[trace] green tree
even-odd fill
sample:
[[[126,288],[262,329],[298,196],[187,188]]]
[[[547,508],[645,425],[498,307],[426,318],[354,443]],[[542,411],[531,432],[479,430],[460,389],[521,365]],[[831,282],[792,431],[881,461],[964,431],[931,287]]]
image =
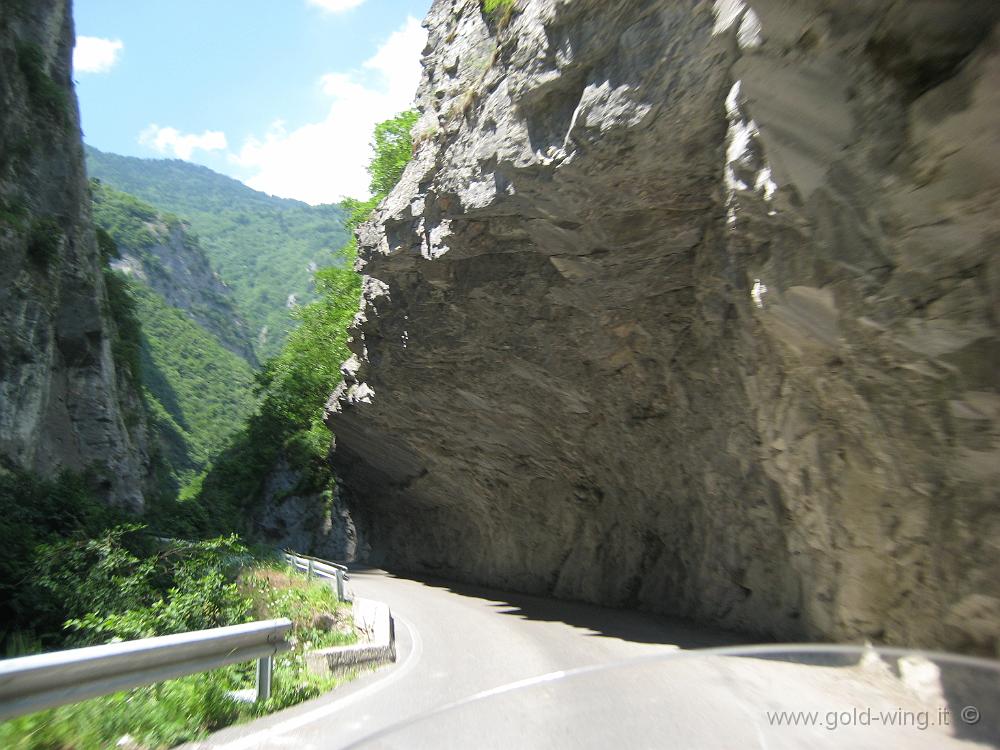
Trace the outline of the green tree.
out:
[[[397,183],[412,155],[412,141],[410,133],[418,118],[417,110],[409,110],[377,125],[374,132],[372,147],[375,153],[368,170],[371,177],[370,190],[374,195],[383,197],[388,194]]]
[[[340,366],[349,355],[346,330],[357,311],[362,279],[353,271],[357,250],[354,233],[338,253],[339,264],[317,271],[314,276],[317,299],[293,312],[299,324],[289,336],[280,354],[267,362],[258,376],[259,411],[248,419],[247,426],[207,472],[194,499],[203,509],[211,508],[215,519],[226,513],[233,518],[246,517],[245,509],[259,497],[264,476],[282,456],[305,477],[301,491],[323,491],[334,481],[326,457],[331,437],[323,422],[324,404],[341,379]],[[410,132],[417,118],[416,112],[410,110],[376,126],[373,141],[374,154],[368,168],[374,195],[365,201],[347,199],[342,205],[349,215],[345,225],[350,232],[370,217],[372,211],[396,184],[413,153]]]
[[[357,249],[352,230],[350,241],[339,252],[339,265],[317,271],[314,278],[318,300],[296,310],[295,315],[300,324],[292,333],[281,353],[266,364],[259,380],[264,397],[262,412],[286,421],[297,429],[322,429],[322,410],[327,398],[340,380],[340,364],[351,354],[346,346],[346,330],[357,310],[360,291],[360,278],[353,270]],[[342,204],[349,214],[346,224],[349,232],[369,218],[372,211],[397,183],[412,155],[411,131],[417,119],[417,112],[411,109],[377,125],[373,137],[373,156],[368,167],[373,195],[368,201],[347,200]]]

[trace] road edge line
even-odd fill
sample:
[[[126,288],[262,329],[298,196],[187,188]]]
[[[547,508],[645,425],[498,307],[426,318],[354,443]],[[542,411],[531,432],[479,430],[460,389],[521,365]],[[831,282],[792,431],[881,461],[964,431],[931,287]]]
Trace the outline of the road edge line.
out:
[[[262,743],[313,723],[334,714],[398,681],[416,666],[422,654],[423,646],[418,630],[408,620],[397,615],[393,615],[393,619],[402,623],[410,635],[412,646],[405,660],[383,678],[345,697],[279,723],[260,731],[221,745],[201,744],[196,745],[197,750],[251,750],[256,747],[267,747]]]

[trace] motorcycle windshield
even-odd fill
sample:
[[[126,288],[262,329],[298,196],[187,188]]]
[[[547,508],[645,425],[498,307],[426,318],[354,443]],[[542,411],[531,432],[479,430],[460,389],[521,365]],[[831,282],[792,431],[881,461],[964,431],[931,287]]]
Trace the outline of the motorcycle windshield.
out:
[[[1000,748],[1000,662],[939,653],[854,646],[774,645],[679,652],[633,661],[544,675],[483,693],[385,730],[351,747],[366,748],[683,748],[713,750],[760,748],[765,750],[847,748],[895,749]]]

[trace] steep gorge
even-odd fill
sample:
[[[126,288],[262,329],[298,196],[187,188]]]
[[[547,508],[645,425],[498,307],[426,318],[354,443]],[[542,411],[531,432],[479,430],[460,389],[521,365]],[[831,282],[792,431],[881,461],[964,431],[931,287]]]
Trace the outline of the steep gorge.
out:
[[[103,262],[91,220],[76,99],[70,78],[74,35],[70,4],[65,0],[4,2],[0,9],[0,229],[0,451],[6,462],[50,477],[64,469],[90,472],[101,495],[118,505],[141,510],[149,471],[146,429],[140,397],[124,369],[115,365],[114,351],[117,332],[103,274]]]
[[[485,14],[478,0],[436,0],[430,12],[414,161],[358,239],[365,287],[342,386],[328,404],[328,422],[336,436],[335,460],[370,561],[525,590],[673,613],[784,638],[873,639],[996,653],[1000,634],[1000,479],[998,466],[1000,265],[998,257],[1000,66],[996,3],[758,0],[749,3],[648,0],[518,0],[512,13]]]
[[[343,225],[347,213],[340,204],[311,206],[299,201],[267,195],[205,167],[181,160],[143,159],[102,152],[90,146],[85,147],[88,174],[107,185],[181,218],[197,236],[199,244],[214,269],[225,281],[241,315],[249,324],[258,361],[277,355],[294,325],[289,310],[314,299],[313,272],[336,263],[335,252],[347,240]]]
[[[116,243],[118,256],[111,264],[113,268],[149,286],[171,306],[183,311],[228,350],[254,367],[258,364],[251,344],[249,328],[236,308],[231,289],[224,283],[207,258],[189,224],[179,217],[165,214],[154,207],[95,180],[92,184],[94,223],[105,230]]]

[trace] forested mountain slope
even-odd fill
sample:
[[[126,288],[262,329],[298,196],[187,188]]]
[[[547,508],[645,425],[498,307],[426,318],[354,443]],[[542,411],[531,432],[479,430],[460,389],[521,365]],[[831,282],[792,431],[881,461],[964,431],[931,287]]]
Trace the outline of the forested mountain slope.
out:
[[[338,205],[310,206],[302,202],[265,195],[207,168],[178,160],[148,160],[109,154],[86,146],[88,175],[190,222],[214,268],[232,289],[238,306],[251,328],[258,358],[263,359],[277,354],[294,323],[288,312],[291,306],[313,299],[312,273],[315,269],[335,264],[333,253],[348,239],[342,225],[347,213]]]
[[[187,224],[175,216],[162,213],[146,203],[92,179],[93,213],[101,244],[115,243],[106,253],[115,272],[128,276],[127,292],[134,300],[136,316],[141,324],[139,364],[150,420],[170,477],[167,492],[173,494],[197,473],[240,427],[253,408],[253,351],[246,337],[246,325],[237,314],[228,288],[221,282],[193,236],[188,233]]]
[[[247,325],[236,309],[231,289],[222,282],[186,222],[176,216],[158,211],[155,207],[101,183],[95,179],[91,183],[95,224],[112,236],[120,256],[111,265],[118,270],[122,270],[151,287],[171,306],[186,312],[189,317],[214,337],[224,347],[254,366],[256,361]]]
[[[183,311],[170,305],[163,297],[141,281],[133,280],[131,287],[136,303],[136,314],[142,325],[141,372],[152,429],[159,441],[161,452],[171,476],[170,493],[181,488],[219,452],[253,410],[255,402],[253,394],[254,371],[244,359],[222,347],[218,341]]]

